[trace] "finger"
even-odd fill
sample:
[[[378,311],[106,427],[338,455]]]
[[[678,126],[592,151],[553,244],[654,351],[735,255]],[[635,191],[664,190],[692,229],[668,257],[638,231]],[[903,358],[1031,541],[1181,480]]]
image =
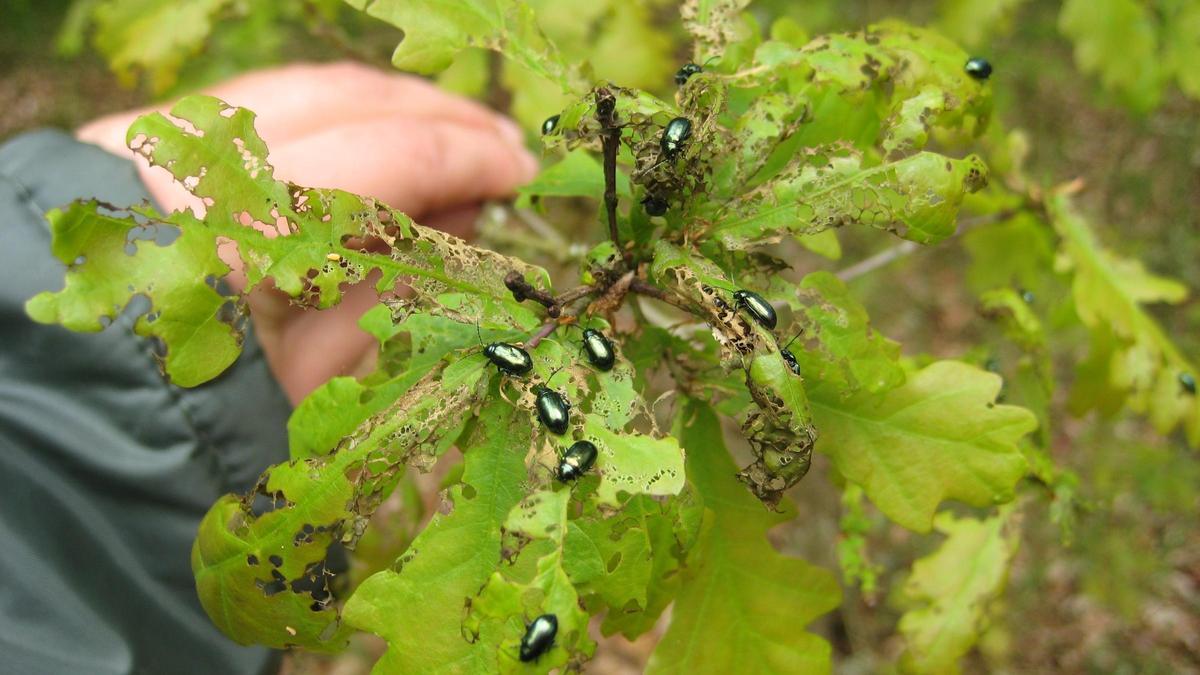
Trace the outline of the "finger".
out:
[[[418,77],[384,72],[361,64],[342,62],[330,64],[299,64],[253,72],[211,87],[205,92],[233,105],[249,109],[256,114],[255,129],[270,147],[338,125],[399,116],[449,122],[493,131],[516,147],[524,147],[524,137],[518,126],[510,120],[469,99],[442,91],[432,84]],[[125,131],[138,116],[157,110],[166,113],[170,104],[119,113],[98,119],[79,128],[76,134],[80,139],[100,146],[116,154],[130,154],[125,145]]]
[[[318,312],[310,311],[296,316],[283,324],[282,348],[279,352],[278,362],[281,367],[273,369],[288,397],[295,404],[332,377],[351,374],[367,353],[374,350],[377,340],[358,326],[358,321],[364,313],[380,302],[374,287],[379,275],[373,273],[365,280],[347,288],[340,303],[328,309]],[[251,315],[255,316],[256,307],[252,307]],[[264,322],[256,321],[255,326],[259,327]]]
[[[480,208],[476,205],[457,207],[423,216],[421,224],[428,226],[467,240],[473,239],[476,231],[476,223],[480,214]]]
[[[335,124],[363,121],[379,117],[403,116],[447,121],[499,132],[513,144],[523,144],[523,136],[516,124],[473,101],[441,90],[421,78],[382,71],[357,63],[343,62],[330,64],[301,64],[251,73],[210,88],[209,93],[231,104],[254,110],[258,116],[256,127],[268,144],[301,137]]]
[[[309,186],[342,189],[359,194],[370,195],[415,218],[436,212],[507,196],[536,173],[537,161],[524,148],[515,148],[493,132],[447,122],[393,118],[337,127],[301,138],[272,150],[269,160],[276,167],[276,177]]]

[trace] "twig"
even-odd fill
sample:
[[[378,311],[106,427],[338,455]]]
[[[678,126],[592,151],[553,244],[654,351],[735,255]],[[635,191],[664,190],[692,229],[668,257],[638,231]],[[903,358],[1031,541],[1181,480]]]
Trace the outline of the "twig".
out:
[[[615,96],[606,88],[598,88],[595,94],[597,118],[602,128],[601,138],[603,151],[605,186],[604,199],[610,237],[619,250],[622,250],[617,227],[617,212],[618,200],[616,192],[616,165],[621,133],[615,118]]]
[[[919,245],[911,241],[904,241],[856,263],[837,272],[836,276],[844,282],[862,276],[888,264],[901,257],[906,256],[918,249]]]
[[[566,292],[556,298],[554,302],[562,308],[579,299],[595,293],[599,290],[596,286],[584,285]]]
[[[515,270],[509,272],[504,279],[504,283],[519,303],[527,299],[531,299],[545,306],[550,317],[557,318],[561,312],[559,305],[551,294],[534,287],[526,281],[521,273]]]
[[[569,304],[595,293],[598,289],[593,286],[581,286],[566,292],[558,297],[555,301],[555,308],[568,308],[567,317],[575,318],[583,310],[569,311]],[[527,342],[527,348],[531,349],[536,347],[542,340],[554,333],[558,326],[570,323],[571,319],[565,318],[557,318],[561,312],[550,314],[553,318],[542,325],[531,337]]]
[[[681,310],[694,315],[698,314],[696,308],[690,305],[683,299],[651,284],[641,279],[634,278],[631,283],[629,290],[635,294],[647,296],[673,306]]]
[[[920,245],[911,241],[904,241],[856,263],[837,272],[836,276],[844,282],[863,276],[900,258],[909,255],[919,249]],[[1005,210],[992,214],[988,214],[965,219],[959,222],[956,233],[960,234],[972,228],[1005,220],[1015,215],[1016,211],[1012,210]]]
[[[526,281],[520,272],[513,270],[506,275],[504,282],[507,288],[512,292],[514,297],[519,303],[527,299],[531,299],[546,307],[548,315],[552,318],[559,318],[563,308],[583,297],[596,293],[599,289],[595,286],[585,285],[570,290],[557,297],[534,287]]]
[[[530,339],[526,343],[526,349],[534,349],[544,339],[553,333],[559,325],[559,321],[548,321],[540,327],[538,331],[532,335]]]

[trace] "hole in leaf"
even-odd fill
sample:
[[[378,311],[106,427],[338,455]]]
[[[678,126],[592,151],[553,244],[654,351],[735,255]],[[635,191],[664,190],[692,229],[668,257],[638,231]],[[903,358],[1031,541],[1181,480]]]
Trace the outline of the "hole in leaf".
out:
[[[255,566],[259,564],[259,561],[256,555],[251,554],[247,556],[247,564],[251,566]]]
[[[272,581],[256,580],[256,584],[263,592],[268,597],[273,596],[287,589],[286,578],[277,570],[272,570]]]
[[[275,567],[279,567],[282,565],[283,561],[281,557],[277,555],[272,555],[268,557],[269,562]]]

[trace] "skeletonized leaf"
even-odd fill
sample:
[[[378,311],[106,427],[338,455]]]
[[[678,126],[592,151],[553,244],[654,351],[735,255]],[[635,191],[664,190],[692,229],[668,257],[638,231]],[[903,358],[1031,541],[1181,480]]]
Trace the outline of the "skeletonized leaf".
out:
[[[160,337],[166,346],[165,371],[175,382],[188,387],[214,378],[236,358],[240,333],[221,311],[232,300],[221,298],[212,288],[229,270],[214,254],[220,239],[235,242],[247,279],[246,293],[269,277],[279,290],[321,309],[340,302],[344,285],[364,280],[372,271],[380,271],[379,292],[390,291],[401,279],[430,296],[449,290],[490,298],[500,316],[527,312],[514,302],[502,279],[510,269],[545,284],[546,272],[505,256],[471,246],[456,237],[414,224],[408,217],[374,200],[338,190],[304,188],[276,180],[267,161],[267,148],[253,128],[254,114],[207,96],[190,96],[171,109],[176,122],[157,112],[140,117],[127,134],[132,146],[156,166],[164,167],[207,206],[203,221],[184,210],[163,218],[147,207],[134,209],[138,218],[104,215],[92,204],[79,204],[51,214],[55,256],[70,266],[64,291],[38,294],[26,306],[31,318],[44,323],[58,322],[76,330],[100,330],[100,317],[113,316],[136,293],[149,297],[152,313],[138,322],[138,333]],[[150,230],[179,230],[178,239],[165,246],[130,241]],[[371,253],[353,242],[376,238],[389,247],[389,253]],[[464,313],[479,319],[479,310]]]
[[[462,427],[458,409],[471,406],[484,373],[477,363],[463,362],[439,380],[429,376],[328,454],[278,465],[264,473],[256,493],[271,500],[271,508],[263,513],[254,509],[255,492],[242,499],[230,494],[221,498],[203,519],[192,553],[192,565],[201,604],[217,626],[230,637],[244,644],[257,643],[279,648],[294,644],[325,652],[342,648],[347,634],[329,597],[324,563],[328,548],[335,540],[353,544],[379,503],[390,493],[407,462],[425,466],[446,448],[443,439]]]
[[[804,235],[849,225],[866,225],[893,232],[899,236],[923,244],[937,243],[954,233],[963,196],[981,188],[987,183],[987,169],[975,154],[959,160],[928,152],[874,166],[864,166],[861,155],[848,149],[829,148],[799,153],[783,173],[760,187],[730,202],[711,233],[727,248],[740,249],[778,242],[786,235]]]
[[[679,9],[685,29],[694,37],[697,61],[702,62],[714,56],[721,56],[727,44],[747,39],[750,29],[743,20],[742,10],[749,4],[751,0],[686,0]]]
[[[376,672],[483,672],[488,658],[495,658],[494,648],[485,642],[469,642],[462,628],[465,603],[478,592],[501,562],[501,527],[523,496],[522,482],[527,474],[520,449],[528,446],[530,430],[528,419],[497,397],[481,413],[476,427],[464,442],[465,466],[461,484],[452,487],[446,499],[447,504],[410,546],[394,568],[380,572],[365,580],[344,606],[344,619],[350,626],[382,636],[390,646],[376,666]]]
[[[756,407],[744,412],[741,428],[753,450],[755,459],[739,475],[768,506],[777,503],[786,489],[801,480],[809,468],[815,435],[803,378],[792,371],[782,358],[779,345],[770,331],[733,304],[730,281],[713,261],[660,240],[655,245],[655,259],[650,269],[651,275],[682,300],[693,305],[706,317],[721,351],[721,362],[727,368],[740,368],[745,374],[744,384]]]
[[[609,430],[602,419],[589,415],[586,421],[586,433],[597,445],[600,455],[596,464],[602,476],[597,495],[599,502],[615,505],[619,503],[618,495],[622,492],[660,496],[677,495],[683,488],[685,479],[684,468],[684,451],[673,437],[657,438],[640,434],[615,433]]]

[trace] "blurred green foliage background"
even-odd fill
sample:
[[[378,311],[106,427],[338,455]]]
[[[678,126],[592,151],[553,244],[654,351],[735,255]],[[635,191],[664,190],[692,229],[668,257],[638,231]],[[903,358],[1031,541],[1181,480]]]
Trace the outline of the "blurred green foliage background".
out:
[[[761,27],[786,15],[790,29],[807,36],[856,28],[891,16],[935,27],[992,62],[998,120],[1024,134],[1028,174],[1050,185],[1078,178],[1085,186],[1078,199],[1111,247],[1192,288],[1191,300],[1155,314],[1186,354],[1200,354],[1200,56],[1200,2],[1181,0],[894,0],[760,0],[751,6]],[[1083,511],[1068,542],[1041,505],[1029,514],[1003,609],[965,666],[971,672],[1200,673],[1200,464],[1180,440],[1158,438],[1141,420],[1070,420],[1057,431],[1055,460],[1079,474]],[[249,69],[298,60],[360,59],[384,65],[400,35],[332,0],[135,0],[6,0],[0,12],[0,140],[42,125],[71,128],[100,115],[167,98]],[[531,0],[548,31],[572,58],[591,60],[597,76],[631,86],[668,92],[671,75],[688,54],[672,0]],[[968,250],[953,243],[915,254],[889,268],[888,278],[859,280],[876,328],[905,344],[906,352],[962,357],[979,338],[975,302],[965,285]],[[928,552],[930,542],[916,539],[867,509],[862,526],[880,571],[878,594],[849,590],[845,606],[821,627],[834,643],[840,672],[868,674],[887,669],[901,648],[893,636],[899,608],[887,589],[899,589],[912,558]],[[530,129],[559,104],[556,95],[518,69],[493,63],[484,52],[468,52],[441,78],[444,85],[510,111]],[[797,494],[808,522],[777,532],[776,544],[833,569],[840,511],[838,496],[814,481]],[[137,21],[177,10],[179,23],[210,19],[213,34],[175,33],[181,44],[151,40]],[[636,672],[649,649],[642,642],[602,648],[595,672]],[[292,672],[355,672],[370,661],[359,651],[330,664],[310,657],[289,664]],[[852,262],[878,246],[879,239],[844,233],[845,261]],[[158,59],[152,68],[138,65],[148,53]],[[488,83],[498,67],[503,88]]]

